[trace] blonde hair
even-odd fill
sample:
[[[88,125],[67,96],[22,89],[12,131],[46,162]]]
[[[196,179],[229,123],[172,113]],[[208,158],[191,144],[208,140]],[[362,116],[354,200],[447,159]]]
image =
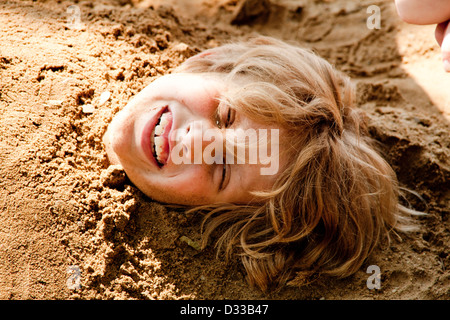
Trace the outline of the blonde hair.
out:
[[[198,73],[222,73],[227,81],[240,81],[245,84],[239,90],[224,94],[221,100],[258,123],[276,124],[285,130],[284,151],[289,160],[270,191],[256,192],[263,201],[246,205],[230,204],[215,204],[191,208],[190,211],[206,212],[203,239],[204,246],[216,230],[221,230],[217,242],[218,252],[224,252],[226,257],[237,251],[247,272],[249,281],[263,290],[283,284],[298,269],[341,277],[345,277],[357,271],[376,246],[384,239],[389,239],[389,232],[394,229],[405,231],[413,228],[409,215],[415,212],[399,204],[400,192],[395,173],[384,159],[376,152],[372,142],[368,136],[363,116],[354,106],[354,90],[349,78],[336,70],[326,61],[310,51],[267,37],[258,37],[248,41],[230,44],[206,51],[185,61],[176,71]]]

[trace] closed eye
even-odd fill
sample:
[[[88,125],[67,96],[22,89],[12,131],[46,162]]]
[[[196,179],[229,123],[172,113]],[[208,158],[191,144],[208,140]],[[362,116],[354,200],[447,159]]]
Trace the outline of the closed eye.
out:
[[[228,127],[232,125],[234,121],[235,117],[235,110],[231,108],[228,108],[227,116],[226,119],[225,123],[225,127]]]
[[[235,117],[235,110],[229,107],[228,106],[226,112],[222,112],[221,107],[219,106],[216,111],[215,118],[215,122],[218,128],[222,129],[223,128],[227,128],[233,124]]]
[[[227,186],[230,179],[230,176],[231,172],[229,164],[226,164],[224,159],[222,166],[222,174],[218,190],[221,191],[223,191],[226,187]]]

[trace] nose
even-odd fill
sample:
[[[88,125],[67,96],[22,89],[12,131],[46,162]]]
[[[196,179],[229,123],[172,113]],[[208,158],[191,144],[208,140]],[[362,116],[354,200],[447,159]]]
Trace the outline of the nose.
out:
[[[210,125],[206,121],[196,120],[189,123],[186,128],[178,132],[178,137],[175,145],[172,150],[172,161],[187,164],[200,164],[204,163],[208,164],[217,163],[222,163],[223,159],[223,155],[224,133],[219,129]]]

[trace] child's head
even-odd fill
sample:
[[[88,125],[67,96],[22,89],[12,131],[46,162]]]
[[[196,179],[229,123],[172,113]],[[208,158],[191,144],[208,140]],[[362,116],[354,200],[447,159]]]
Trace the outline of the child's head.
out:
[[[132,182],[146,194],[156,200],[167,203],[185,205],[200,205],[216,203],[247,203],[256,198],[249,192],[254,191],[270,190],[277,174],[280,161],[279,154],[272,151],[273,157],[272,166],[275,170],[269,175],[262,175],[261,171],[265,166],[260,163],[247,164],[244,158],[242,163],[229,163],[233,157],[227,157],[226,142],[241,132],[253,133],[268,132],[275,127],[275,123],[267,124],[257,122],[224,99],[229,95],[239,95],[240,83],[236,81],[228,81],[225,75],[217,72],[206,71],[201,73],[187,72],[180,72],[164,76],[154,81],[134,98],[113,120],[106,135],[108,156],[117,158]],[[273,149],[279,145],[272,143]]]
[[[185,61],[173,74],[159,78],[137,95],[113,120],[105,137],[108,155],[112,161],[120,163],[132,182],[151,198],[168,203],[186,205],[191,209],[206,212],[205,240],[217,229],[221,229],[217,245],[228,254],[238,250],[251,282],[265,290],[271,283],[281,283],[296,269],[312,270],[336,276],[346,276],[356,271],[378,242],[387,235],[388,230],[404,226],[406,209],[398,204],[398,188],[394,172],[373,148],[360,115],[353,107],[354,92],[349,79],[336,70],[327,62],[309,51],[271,38],[260,37],[249,41],[227,45],[206,51]],[[236,145],[235,153],[229,151],[228,141],[244,132],[248,142],[255,134],[256,149],[249,143]],[[240,149],[248,149],[244,161],[230,164]],[[254,152],[259,155],[253,163],[249,159]]]

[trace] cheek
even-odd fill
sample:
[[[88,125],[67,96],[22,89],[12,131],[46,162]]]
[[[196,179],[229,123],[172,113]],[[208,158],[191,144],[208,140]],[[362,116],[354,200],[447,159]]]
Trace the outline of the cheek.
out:
[[[131,173],[127,173],[131,181],[145,194],[151,198],[158,201],[174,204],[189,205],[205,204],[211,201],[213,195],[210,181],[208,176],[200,170],[193,170],[185,169],[185,171],[173,177],[164,176],[163,174],[155,174],[151,176],[147,175],[147,176]]]
[[[193,196],[204,195],[210,194],[211,188],[210,179],[206,172],[196,166],[192,165],[183,166],[183,170],[175,176],[169,178],[162,176],[159,180],[158,186],[162,191],[179,195]]]
[[[180,183],[175,186],[167,187],[162,186],[154,188],[149,188],[148,193],[144,193],[154,200],[158,201],[171,204],[188,205],[197,205],[206,204],[211,202],[211,198],[203,192],[205,191],[197,188],[194,190],[190,189],[192,185],[184,185]]]
[[[203,194],[193,195],[180,194],[174,193],[170,194],[166,193],[160,193],[156,192],[146,196],[148,196],[152,199],[163,203],[181,205],[191,206],[209,204],[212,202],[208,197],[201,195]]]

